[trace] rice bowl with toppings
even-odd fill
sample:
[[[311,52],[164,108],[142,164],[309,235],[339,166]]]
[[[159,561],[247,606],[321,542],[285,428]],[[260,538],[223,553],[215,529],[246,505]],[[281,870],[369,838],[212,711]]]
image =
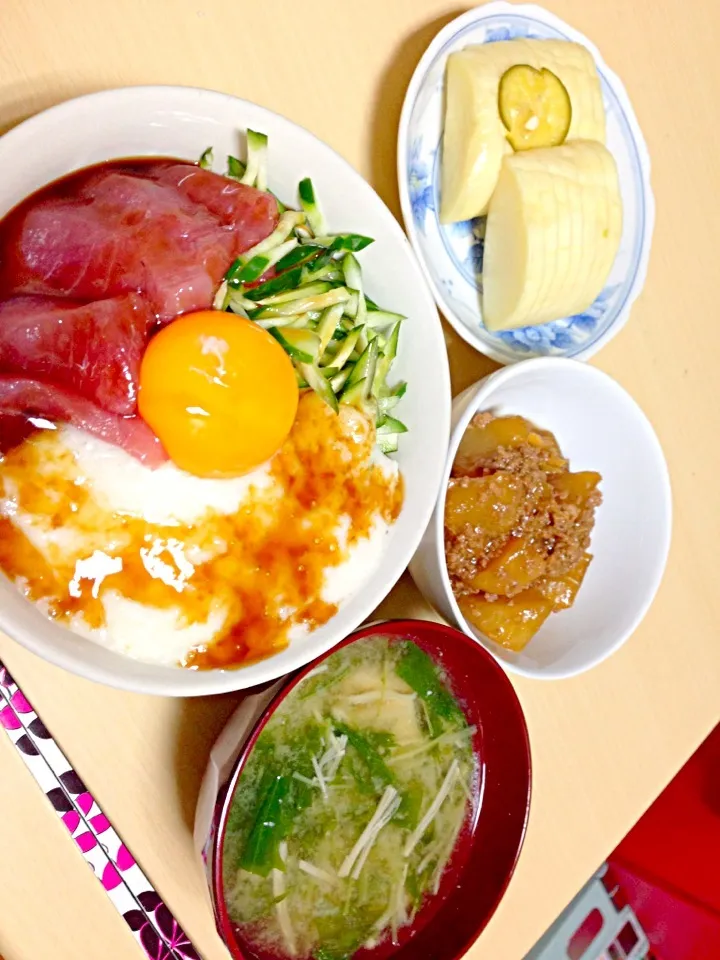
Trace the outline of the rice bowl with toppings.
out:
[[[188,677],[207,676],[206,688],[218,682],[218,668],[247,665],[225,688],[242,686],[278,674],[328,647],[347,611],[360,618],[386,592],[388,552],[393,559],[392,583],[405,564],[407,539],[396,535],[411,507],[413,536],[431,505],[426,476],[407,478],[404,461],[414,471],[426,458],[411,434],[420,421],[407,372],[427,364],[417,337],[441,340],[436,318],[426,316],[410,338],[402,334],[429,305],[425,289],[413,290],[403,319],[391,311],[408,303],[406,282],[397,283],[398,269],[417,274],[406,252],[387,244],[388,212],[339,202],[337,190],[303,178],[297,212],[278,206],[274,243],[261,249],[262,239],[231,261],[207,305],[204,298],[178,319],[166,319],[162,300],[139,286],[131,294],[149,301],[160,328],[149,344],[164,338],[173,362],[183,355],[184,335],[175,334],[206,310],[235,328],[244,324],[275,344],[299,398],[290,425],[291,395],[262,386],[263,416],[268,412],[278,440],[274,453],[252,450],[241,472],[226,458],[215,467],[210,456],[191,462],[198,447],[185,441],[193,430],[164,403],[161,375],[151,381],[140,354],[140,415],[103,410],[103,420],[94,416],[101,399],[97,383],[53,382],[53,401],[43,410],[49,380],[31,370],[0,372],[3,382],[35,379],[41,385],[13,382],[1,404],[3,415],[18,414],[9,403],[18,402],[36,430],[9,447],[3,457],[3,569],[51,622],[52,656],[64,661],[90,657],[109,681],[128,655],[143,661],[130,673],[164,683],[177,664],[194,667]],[[280,197],[290,198],[286,137],[295,142],[296,128],[276,118],[265,124],[271,143],[270,185]],[[205,349],[221,340],[208,328],[199,364],[194,354],[180,367],[212,378],[232,354]],[[234,405],[216,447],[231,448],[269,433],[245,420],[241,429],[231,427],[243,410]],[[3,288],[4,299],[25,298],[19,306],[53,312],[63,291]],[[30,613],[10,598],[6,629],[37,647],[37,619],[31,637],[15,625]],[[428,421],[431,433],[445,435],[445,397]],[[433,395],[447,385],[447,366],[435,356]],[[345,234],[320,233],[320,221],[299,232],[324,210],[327,225],[346,228]],[[384,255],[364,250],[374,222]],[[293,272],[292,251],[303,274],[283,288],[283,275]],[[296,220],[288,239],[276,234],[291,212]],[[275,183],[272,164],[276,139],[283,173]],[[325,148],[305,134],[310,156],[325,156]],[[254,261],[268,254],[276,259],[253,277]],[[321,260],[322,279],[307,276],[310,259]],[[252,149],[240,160],[236,147],[230,156],[252,168]],[[193,419],[199,406],[216,413],[204,404],[179,406]],[[232,132],[214,139],[219,156]],[[221,109],[230,106],[223,96],[206,95]],[[184,156],[187,151],[168,145],[163,155]],[[81,323],[62,303],[65,323]],[[137,303],[123,301],[115,310],[139,310]],[[391,281],[386,262],[388,249],[396,267]],[[99,657],[87,647],[87,636],[98,642]],[[48,633],[43,628],[39,644],[46,656]],[[136,606],[152,608],[156,626]],[[121,300],[129,294],[108,288],[107,295]],[[152,113],[155,93],[144,90]],[[192,168],[224,180],[201,165]],[[367,233],[357,228],[367,218]]]
[[[204,667],[229,666],[261,659],[332,618],[341,603],[364,583],[382,556],[385,536],[402,505],[402,481],[395,463],[373,450],[372,426],[360,412],[345,406],[337,416],[312,392],[302,398],[292,433],[272,462],[235,480],[200,479],[167,464],[153,472],[123,451],[71,427],[42,432],[8,454],[0,467],[3,495],[0,506],[0,567],[51,618],[122,654],[157,664]]]

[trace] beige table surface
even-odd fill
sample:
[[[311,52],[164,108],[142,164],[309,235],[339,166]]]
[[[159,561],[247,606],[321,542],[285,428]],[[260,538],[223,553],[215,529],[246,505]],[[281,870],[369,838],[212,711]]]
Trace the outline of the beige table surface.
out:
[[[720,591],[716,572],[720,521],[718,498],[720,214],[720,135],[717,121],[720,69],[714,38],[720,28],[720,5],[694,0],[549,0],[552,10],[591,37],[626,83],[649,145],[658,213],[648,284],[627,328],[595,361],[631,391],[655,423],[669,460],[675,499],[674,543],[665,580],[647,620],[621,652],[583,678],[555,683],[515,682],[528,719],[534,758],[534,798],[525,848],[506,897],[470,957],[518,960],[697,746],[720,717]],[[436,31],[462,10],[447,0],[254,0],[71,0],[3,0],[0,10],[0,129],[70,96],[125,84],[172,83],[218,88],[274,109],[315,132],[355,165],[399,216],[395,171],[395,136],[404,90],[417,60]],[[237,701],[237,695],[191,701],[160,700],[103,689],[52,669],[0,636],[0,654],[207,960],[226,958],[205,903],[201,874],[192,857],[190,829],[198,787],[210,745]],[[10,960],[136,960],[139,949],[4,736],[0,740],[0,953]],[[493,367],[448,330],[447,340],[456,392]],[[433,616],[406,577],[382,607],[383,613]]]

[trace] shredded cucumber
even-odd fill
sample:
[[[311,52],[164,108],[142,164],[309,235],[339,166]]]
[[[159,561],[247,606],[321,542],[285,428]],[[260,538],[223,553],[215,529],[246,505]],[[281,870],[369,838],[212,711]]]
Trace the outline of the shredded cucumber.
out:
[[[227,301],[228,295],[228,285],[225,279],[218,289],[213,300],[213,309],[221,311],[225,310],[228,305]]]
[[[340,402],[351,405],[357,405],[366,398],[366,378],[363,378],[353,383],[347,382],[340,396]]]
[[[387,434],[398,434],[407,432],[407,427],[400,421],[390,416],[385,415],[378,421],[377,430],[378,435]]]
[[[318,393],[321,397],[336,413],[339,409],[338,400],[330,382],[326,380],[316,365],[302,362],[299,365],[299,369],[309,386]]]
[[[312,261],[303,268],[303,282],[310,282],[316,280],[327,280],[334,283],[342,282],[343,278],[342,272],[336,268],[336,264],[319,264],[320,258],[315,261]]]
[[[235,286],[256,281],[273,266],[280,259],[297,246],[298,240],[294,238],[283,242],[273,249],[261,253],[257,253],[249,259],[244,258],[231,268],[228,274],[228,284]]]
[[[298,288],[266,297],[258,301],[259,305],[266,306],[272,306],[306,298],[314,297],[325,293],[331,289],[329,282],[317,282],[300,286]]]
[[[332,377],[330,381],[334,394],[340,394],[352,371],[352,367],[346,366],[344,369]]]
[[[346,288],[330,289],[320,294],[307,296],[303,295],[287,302],[283,301],[262,307],[256,315],[257,320],[273,316],[280,316],[324,309],[335,304],[346,304],[350,295]]]
[[[362,332],[361,327],[354,330],[346,337],[337,353],[330,358],[333,366],[338,367],[342,369],[349,360],[352,354]]]
[[[227,160],[227,177],[241,181],[246,171],[246,164],[241,161],[232,155],[228,155]]]
[[[376,396],[382,397],[387,389],[386,384],[390,369],[397,353],[400,327],[400,322],[397,322],[393,328],[389,336],[381,358],[379,359],[375,374],[375,381],[373,387],[374,392]]]
[[[366,294],[362,269],[356,254],[374,242],[372,238],[356,233],[329,233],[312,181],[307,177],[298,185],[299,210],[287,209],[278,199],[279,223],[270,235],[234,260],[214,301],[214,307],[231,311],[258,324],[273,335],[293,360],[299,387],[315,390],[335,412],[341,403],[355,405],[376,421],[378,446],[385,453],[398,449],[398,437],[408,429],[391,414],[405,393],[406,383],[391,386],[387,381],[398,350],[399,331],[405,316],[382,308]],[[230,155],[227,159],[227,176],[267,192],[267,136],[250,129],[247,134],[247,164]],[[200,165],[208,168],[213,161],[210,148],[201,156]]]
[[[299,329],[291,327],[282,328],[272,327],[269,331],[283,347],[292,359],[309,364],[314,363],[319,352],[320,338],[313,332],[307,329]]]
[[[364,394],[365,399],[369,396],[370,390],[374,380],[378,358],[378,345],[376,340],[370,342],[361,355],[354,367],[348,380],[348,386],[364,379],[367,383],[367,388]]]
[[[359,263],[353,253],[348,253],[343,260],[343,269],[346,285],[349,289],[358,292],[357,305],[355,313],[355,318],[358,325],[364,325],[366,320],[367,308],[363,292],[362,273]]]
[[[234,312],[246,317],[250,317],[250,312],[256,305],[245,298],[238,290],[228,287],[226,295],[226,307]]]
[[[359,297],[357,291],[350,291],[350,294],[346,300],[344,314],[356,321],[358,310]]]
[[[228,271],[227,278],[229,282],[235,279],[235,272],[255,257],[268,253],[287,241],[294,229],[302,220],[303,215],[295,211],[287,211],[281,216],[276,228],[269,236],[236,259]],[[282,253],[274,262],[279,262],[289,250]],[[293,248],[297,245],[297,238],[294,239]]]
[[[397,386],[391,394],[378,398],[378,411],[379,417],[385,415],[396,406],[406,391],[407,384],[403,382]]]
[[[310,228],[315,235],[321,234],[325,232],[325,226],[323,214],[317,202],[312,182],[308,177],[300,182],[298,189],[300,202],[302,208],[305,212],[308,224]]]
[[[308,244],[304,244],[278,262],[277,266],[278,272],[287,270],[298,265],[303,265],[308,263],[319,256],[320,252],[319,248],[314,247]]]
[[[258,302],[266,297],[282,291],[293,289],[301,282],[301,268],[297,267],[287,271],[255,287],[243,291],[243,294],[246,299]],[[301,249],[297,246],[294,250]],[[276,264],[276,271],[278,268],[278,264]]]
[[[250,186],[254,186],[263,191],[267,189],[267,148],[268,140],[267,135],[248,129],[247,134],[247,146],[248,156],[246,170],[241,179],[242,183]]]
[[[291,314],[283,317],[270,317],[266,319],[258,319],[254,316],[248,316],[248,319],[252,319],[258,326],[268,330],[275,328],[293,327],[298,328],[304,328],[309,326],[309,322],[306,314]]]
[[[201,155],[198,161],[198,165],[203,169],[211,169],[213,162],[213,151],[212,147],[208,147]]]
[[[338,256],[342,256],[345,251],[358,252],[375,241],[371,238],[361,235],[348,233],[348,234],[331,235],[315,236],[314,242],[327,248],[330,253],[337,253]]]
[[[343,304],[339,303],[327,308],[326,309],[318,327],[318,332],[320,339],[321,356],[324,353],[330,341],[333,337],[342,318],[343,312]]]

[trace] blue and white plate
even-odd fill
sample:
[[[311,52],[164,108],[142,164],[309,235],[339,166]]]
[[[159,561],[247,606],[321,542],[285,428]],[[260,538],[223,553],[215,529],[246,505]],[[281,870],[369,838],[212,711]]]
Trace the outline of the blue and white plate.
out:
[[[650,163],[646,145],[625,89],[616,75],[607,67],[595,46],[583,35],[538,6],[494,2],[474,9],[452,21],[436,36],[418,64],[407,91],[400,123],[398,146],[398,175],[403,215],[409,236],[439,307],[458,333],[473,347],[503,364],[538,356],[561,356],[587,360],[614,336],[627,321],[631,307],[642,288],[647,270],[654,219],[654,202],[650,184]],[[582,314],[516,330],[491,333],[483,327],[481,306],[484,218],[442,226],[438,218],[441,148],[443,128],[445,67],[448,55],[469,45],[517,38],[561,39],[579,42],[593,54],[599,71],[607,119],[607,145],[617,162],[624,212],[624,223],[620,247],[607,284],[590,308]]]

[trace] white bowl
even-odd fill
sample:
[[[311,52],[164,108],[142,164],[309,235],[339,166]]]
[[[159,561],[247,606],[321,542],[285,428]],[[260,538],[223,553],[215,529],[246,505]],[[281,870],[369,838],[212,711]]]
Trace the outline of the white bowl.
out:
[[[587,38],[554,15],[537,6],[493,2],[473,9],[452,21],[438,33],[419,62],[407,90],[398,133],[398,179],[403,216],[408,233],[438,305],[459,335],[475,348],[503,364],[538,356],[561,356],[587,360],[621,330],[645,281],[654,221],[654,203],[650,182],[650,161],[643,136],[623,84],[606,65],[597,49]],[[617,162],[624,210],[623,231],[619,251],[606,285],[594,303],[584,313],[536,326],[491,333],[482,325],[481,296],[485,217],[454,224],[440,224],[438,216],[441,146],[444,118],[445,65],[449,54],[470,44],[488,43],[516,38],[572,40],[586,46],[594,57],[599,72],[607,120],[607,145]]]
[[[660,444],[646,416],[629,394],[605,373],[579,362],[541,357],[502,369],[468,388],[454,400],[451,441],[440,495],[431,521],[409,569],[421,592],[449,622],[480,641],[509,671],[531,677],[554,679],[576,675],[594,666],[618,649],[638,626],[650,606],[661,581],[670,544],[672,505],[668,471]],[[488,640],[464,619],[452,592],[445,561],[444,536],[445,493],[454,457],[469,421],[477,411],[521,415],[554,434],[573,471],[594,470],[601,473],[603,501],[597,511],[590,549],[594,557],[572,609],[551,615],[522,653],[514,653]]]
[[[117,157],[164,154],[194,160],[211,144],[221,164],[228,153],[237,154],[246,126],[269,134],[269,186],[282,197],[294,200],[300,179],[311,175],[331,228],[367,234],[377,241],[361,254],[370,296],[408,317],[393,373],[410,384],[398,414],[409,426],[396,457],[405,480],[405,501],[401,514],[391,530],[380,567],[328,623],[271,658],[238,670],[200,672],[140,663],[111,652],[48,621],[6,580],[0,582],[0,628],[44,659],[91,679],[138,692],[184,696],[210,694],[244,688],[274,679],[311,661],[354,630],[383,599],[408,564],[431,514],[442,477],[450,420],[450,381],[445,346],[435,305],[401,227],[373,190],[348,163],[310,133],[266,109],[221,93],[181,87],[137,87],[98,93],[61,104],[23,123],[0,139],[0,214],[40,186],[82,166]]]

